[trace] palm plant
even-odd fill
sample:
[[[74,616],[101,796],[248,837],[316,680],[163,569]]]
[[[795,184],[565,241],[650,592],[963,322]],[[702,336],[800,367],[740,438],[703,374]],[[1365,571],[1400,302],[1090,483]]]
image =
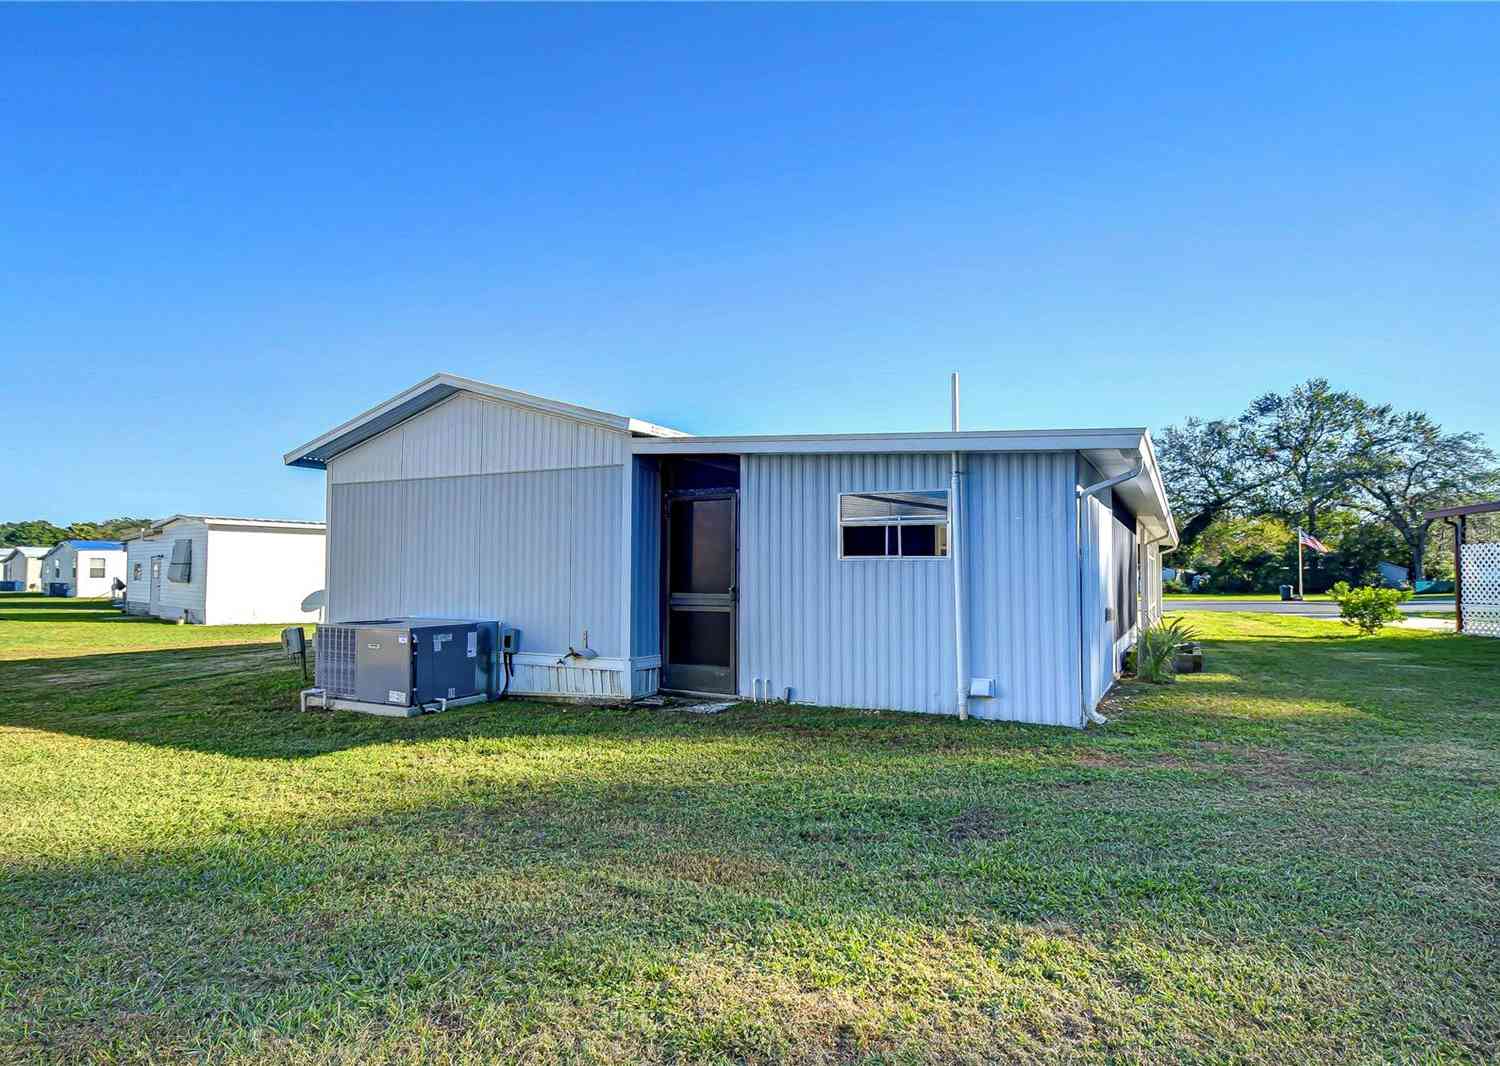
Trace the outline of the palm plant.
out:
[[[1160,684],[1172,683],[1175,675],[1175,656],[1196,639],[1196,633],[1180,618],[1164,618],[1140,630],[1136,647],[1136,673],[1139,680]]]

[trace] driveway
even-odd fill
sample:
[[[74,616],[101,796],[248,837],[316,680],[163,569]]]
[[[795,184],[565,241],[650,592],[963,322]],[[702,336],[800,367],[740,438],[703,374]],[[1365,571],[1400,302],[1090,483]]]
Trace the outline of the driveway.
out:
[[[1221,599],[1207,600],[1182,600],[1164,599],[1164,609],[1169,613],[1195,611],[1218,611],[1286,614],[1314,618],[1339,618],[1339,606],[1332,601],[1320,600],[1295,602],[1242,599],[1227,596]],[[1413,600],[1400,605],[1400,609],[1407,614],[1422,612],[1454,612],[1455,600],[1449,598],[1436,600]]]

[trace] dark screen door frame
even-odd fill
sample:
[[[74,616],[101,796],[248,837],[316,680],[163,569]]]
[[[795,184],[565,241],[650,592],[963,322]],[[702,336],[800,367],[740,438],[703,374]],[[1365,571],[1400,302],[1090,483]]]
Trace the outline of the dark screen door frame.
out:
[[[738,510],[738,493],[731,489],[672,490],[665,495],[662,517],[663,533],[663,568],[662,652],[664,688],[671,690],[732,695],[737,693],[738,645],[737,618],[739,545]],[[674,554],[672,540],[672,516],[674,507],[715,500],[727,501],[730,507],[729,536],[731,543],[731,570],[729,587],[723,592],[674,592]],[[678,613],[704,613],[727,614],[729,619],[728,667],[712,665],[673,662],[671,653],[673,616]]]

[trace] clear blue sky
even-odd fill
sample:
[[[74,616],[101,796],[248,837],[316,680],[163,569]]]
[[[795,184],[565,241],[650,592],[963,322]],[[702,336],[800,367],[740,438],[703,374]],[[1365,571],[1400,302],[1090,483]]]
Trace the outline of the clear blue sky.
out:
[[[1451,428],[1500,432],[1500,8],[1370,7],[563,7],[0,7],[0,451],[6,459],[0,519],[71,520],[184,512],[321,517],[322,475],[281,467],[280,454],[440,368],[697,432],[907,430],[945,426],[948,370],[963,372],[967,428],[1148,424],[1237,412],[1252,395],[1320,374],[1375,399],[1422,406]]]

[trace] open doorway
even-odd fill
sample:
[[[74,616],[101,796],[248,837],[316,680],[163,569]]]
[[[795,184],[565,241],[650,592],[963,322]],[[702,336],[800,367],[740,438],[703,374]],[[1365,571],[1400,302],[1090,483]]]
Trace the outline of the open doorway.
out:
[[[663,464],[663,592],[662,599],[663,687],[670,690],[733,695],[737,690],[738,514],[739,465],[737,457],[711,457],[677,458]]]

